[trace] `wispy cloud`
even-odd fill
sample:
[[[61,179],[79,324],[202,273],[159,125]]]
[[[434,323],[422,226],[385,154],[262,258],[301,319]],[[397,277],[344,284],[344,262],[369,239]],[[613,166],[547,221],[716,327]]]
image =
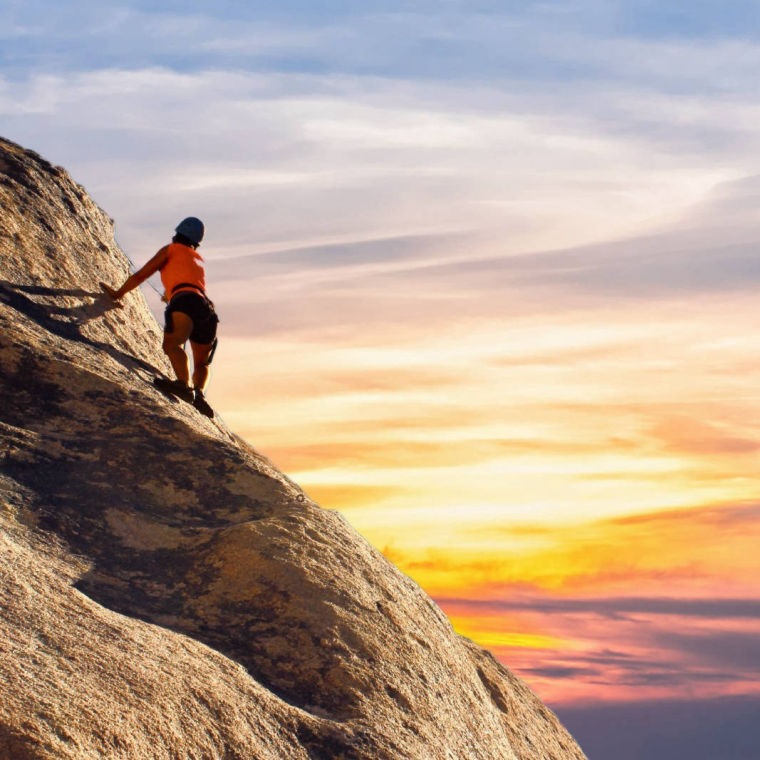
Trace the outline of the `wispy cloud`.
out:
[[[39,64],[6,75],[1,106],[13,136],[44,136],[42,148],[78,173],[127,228],[145,228],[146,234],[123,233],[142,247],[160,227],[153,207],[171,215],[179,205],[203,205],[221,248],[250,239],[288,244],[445,229],[490,229],[514,250],[621,234],[676,216],[721,181],[748,173],[746,154],[754,145],[753,132],[740,134],[741,125],[755,120],[751,102],[739,96],[705,95],[705,81],[735,82],[736,64],[757,55],[750,43],[738,48],[719,41],[674,42],[615,34],[616,14],[591,28],[577,20],[600,14],[580,6],[570,15],[538,4],[525,10],[474,12],[457,5],[409,13],[336,10],[316,22],[308,15],[214,14],[197,7],[174,15],[130,4],[101,10],[88,25],[89,4],[49,22],[33,9],[9,30],[37,29]],[[701,88],[675,92],[653,74],[675,75],[708,62],[717,70],[697,75]],[[66,65],[43,58],[51,37],[58,35],[80,56]],[[515,58],[486,70],[489,49]],[[222,51],[248,48],[248,58],[231,61]],[[239,223],[253,210],[258,223],[254,234]],[[83,36],[108,53],[97,55],[80,44]],[[675,67],[667,62],[691,56],[694,66]],[[559,32],[548,32],[547,13],[560,23]],[[651,82],[630,66],[651,66]],[[114,142],[120,143],[121,162],[112,164]],[[299,50],[310,63],[292,69]],[[280,50],[263,61],[260,46]],[[46,127],[54,118],[57,138]],[[217,59],[199,52],[214,49]],[[583,76],[567,75],[580,67]]]
[[[493,614],[532,611],[544,614],[561,613],[580,613],[618,620],[636,615],[658,615],[700,618],[711,620],[749,619],[760,620],[760,598],[685,598],[678,596],[639,597],[635,596],[589,597],[558,597],[545,594],[528,595],[524,590],[516,589],[513,597],[492,599],[448,598],[438,597],[438,602],[452,609],[468,608]]]
[[[515,589],[513,596],[499,600],[437,599],[463,633],[483,642],[519,672],[538,683],[550,699],[561,703],[603,694],[608,701],[662,699],[677,694],[698,694],[700,699],[729,694],[760,694],[760,675],[757,669],[757,637],[760,630],[760,597],[731,599],[621,596],[589,598],[571,596],[559,599],[546,594],[532,594]],[[634,573],[629,580],[635,590],[636,580]]]

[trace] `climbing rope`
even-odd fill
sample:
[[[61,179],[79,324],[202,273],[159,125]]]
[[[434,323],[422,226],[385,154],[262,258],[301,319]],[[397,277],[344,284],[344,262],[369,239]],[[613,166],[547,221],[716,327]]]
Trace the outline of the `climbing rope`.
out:
[[[126,252],[119,242],[118,239],[114,233],[114,240],[119,249],[121,250],[128,262],[130,275],[136,273],[139,268],[137,266]],[[155,287],[149,279],[144,282],[159,296],[159,298],[163,301],[164,294]]]

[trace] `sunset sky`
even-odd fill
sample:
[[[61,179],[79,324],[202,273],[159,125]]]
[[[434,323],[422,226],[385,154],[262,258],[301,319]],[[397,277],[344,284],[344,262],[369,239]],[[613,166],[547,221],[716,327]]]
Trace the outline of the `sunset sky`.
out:
[[[492,650],[557,711],[593,760],[749,758],[760,737],[756,718],[760,703],[760,159],[760,14],[755,3],[580,0],[537,2],[345,2],[70,2],[30,0],[0,6],[0,133],[66,167],[115,220],[117,240],[138,267],[167,240],[178,220],[193,213],[205,221],[209,288],[223,322],[208,398],[229,425],[301,485],[321,506],[337,510],[439,603],[459,631]],[[145,296],[159,315],[156,293],[144,286]]]

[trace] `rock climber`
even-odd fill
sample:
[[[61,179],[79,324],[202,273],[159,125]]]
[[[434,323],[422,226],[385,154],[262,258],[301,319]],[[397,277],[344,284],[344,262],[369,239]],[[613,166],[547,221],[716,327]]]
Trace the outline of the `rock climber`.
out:
[[[159,377],[153,381],[158,389],[192,403],[199,411],[211,418],[215,415],[204,395],[209,378],[209,368],[217,343],[217,317],[213,304],[206,295],[204,262],[197,249],[203,238],[205,229],[201,220],[195,217],[186,217],[177,226],[171,243],[161,248],[148,262],[132,275],[116,290],[103,283],[104,292],[117,301],[159,271],[164,289],[163,299],[166,303],[163,349],[170,361],[176,376],[175,380]],[[193,360],[192,386],[188,357],[184,346],[189,339]]]

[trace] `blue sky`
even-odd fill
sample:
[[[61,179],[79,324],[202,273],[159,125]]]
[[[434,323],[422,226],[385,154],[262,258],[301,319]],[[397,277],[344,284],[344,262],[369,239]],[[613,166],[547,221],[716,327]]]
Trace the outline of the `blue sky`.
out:
[[[571,513],[601,520],[690,504],[707,515],[718,502],[742,517],[736,536],[757,533],[756,497],[756,353],[760,178],[759,11],[755,2],[306,2],[55,2],[34,0],[0,6],[0,133],[66,167],[115,220],[117,240],[138,265],[162,244],[178,219],[193,213],[206,221],[209,277],[225,330],[209,394],[227,420],[306,485],[335,497],[361,530],[402,564],[409,552],[455,552],[455,540],[475,541],[459,521],[478,514],[477,539],[493,535],[489,550],[502,557],[519,550],[515,528],[547,515],[563,526]],[[751,693],[703,693],[704,681],[753,680],[758,590],[745,556],[725,578],[705,569],[694,589],[678,575],[668,600],[605,584],[552,598],[543,587],[524,602],[548,630],[559,612],[619,622],[610,635],[631,636],[626,620],[651,621],[647,645],[621,655],[646,685],[672,667],[681,691],[612,699],[615,683],[583,684],[582,697],[563,699],[560,674],[592,669],[621,642],[599,640],[574,662],[568,652],[528,653],[523,672],[555,678],[533,683],[571,716],[580,738],[604,757],[610,733],[593,714],[608,702],[617,740],[630,728],[652,760],[695,758],[704,736],[668,732],[670,721],[711,709],[717,726],[741,704],[738,748],[759,737],[745,714]],[[450,455],[453,446],[463,461],[508,452],[457,474],[450,468],[393,469],[390,459]],[[524,613],[507,583],[507,597],[469,600],[473,621],[479,607],[494,610],[499,626]],[[694,637],[673,629],[710,610]],[[678,568],[699,568],[700,557],[677,553]],[[391,514],[411,537],[420,545],[394,538]],[[462,604],[459,586],[438,596]],[[651,730],[647,740],[636,725],[642,714]],[[401,502],[387,494],[404,479]],[[454,526],[448,536],[440,526],[442,513]],[[449,492],[473,503],[445,503]],[[668,527],[673,543],[687,528]],[[736,656],[723,662],[726,641]]]

